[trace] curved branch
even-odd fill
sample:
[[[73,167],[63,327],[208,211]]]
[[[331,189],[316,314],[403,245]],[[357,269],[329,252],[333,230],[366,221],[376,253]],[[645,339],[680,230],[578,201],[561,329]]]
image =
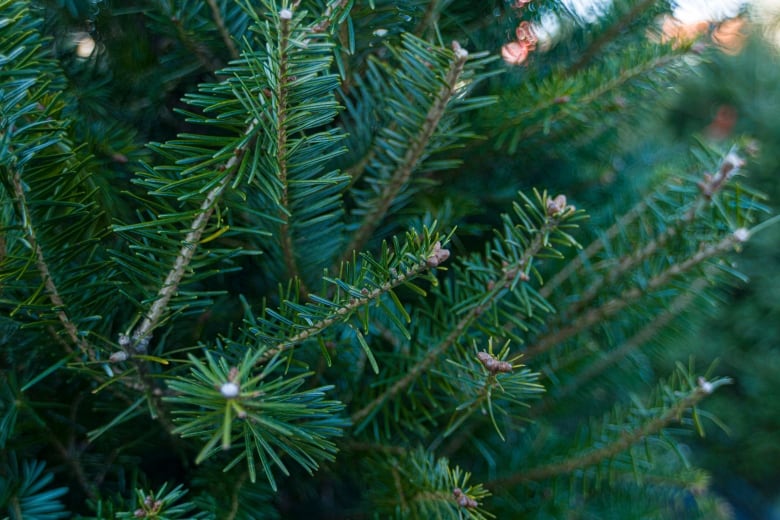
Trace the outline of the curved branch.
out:
[[[730,250],[743,241],[740,229],[716,243],[705,247],[689,258],[677,264],[671,266],[648,281],[643,288],[635,287],[626,290],[618,296],[595,308],[582,315],[568,325],[554,332],[548,333],[539,339],[524,352],[524,359],[528,361],[538,355],[542,354],[578,333],[614,315],[628,306],[638,301],[647,293],[665,286],[675,277],[685,273],[709,259],[724,253]]]
[[[560,475],[568,474],[579,469],[595,465],[624,451],[648,436],[659,432],[670,423],[680,418],[685,410],[694,406],[712,391],[714,386],[709,383],[705,382],[711,388],[702,384],[662,415],[633,430],[623,433],[617,440],[600,448],[580,454],[565,460],[537,467],[486,483],[486,487],[491,487],[495,489],[502,489],[526,482],[543,480]]]
[[[408,182],[414,169],[422,157],[429,142],[446,110],[447,105],[455,93],[457,83],[462,73],[469,53],[454,41],[452,46],[455,50],[454,59],[444,79],[444,84],[438,93],[427,114],[424,122],[419,132],[407,149],[406,153],[376,202],[372,210],[367,213],[345,250],[342,260],[347,260],[355,251],[360,252],[377,228],[402,189]]]
[[[68,336],[71,342],[81,353],[86,355],[90,361],[98,361],[95,352],[91,345],[80,335],[76,326],[71,320],[65,310],[65,304],[54,281],[33,227],[32,218],[25,195],[19,171],[13,171],[12,182],[17,207],[22,219],[27,241],[34,253],[37,268],[43,282],[47,294],[53,306],[54,312]],[[65,343],[66,350],[71,353],[72,349]]]
[[[210,190],[201,204],[198,213],[190,225],[190,230],[185,237],[171,268],[162,284],[152,305],[145,314],[142,322],[135,330],[132,335],[136,348],[145,343],[159,324],[166,310],[171,299],[175,294],[196,251],[203,233],[221,195],[234,176],[235,172],[252,140],[235,149],[233,154],[227,162],[218,169],[225,172],[219,183]],[[257,122],[255,119],[244,134],[249,136],[254,130]]]

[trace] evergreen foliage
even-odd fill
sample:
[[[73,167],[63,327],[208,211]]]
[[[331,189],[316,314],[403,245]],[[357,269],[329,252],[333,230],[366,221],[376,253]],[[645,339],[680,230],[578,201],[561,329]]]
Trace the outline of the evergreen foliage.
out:
[[[655,374],[645,355],[671,324],[717,294],[719,284],[737,275],[730,256],[764,226],[761,198],[742,181],[747,159],[738,144],[692,147],[668,162],[646,165],[650,174],[611,183],[604,175],[639,120],[651,116],[659,96],[712,50],[691,41],[662,41],[657,18],[671,9],[664,1],[624,0],[588,20],[555,1],[478,4],[463,1],[229,0],[36,1],[0,0],[0,335],[4,369],[0,383],[0,503],[7,518],[554,518],[564,516],[619,518],[716,518],[728,514],[681,448],[680,435],[708,428],[699,403],[730,380],[682,363],[666,379]],[[556,19],[556,37],[538,43],[529,23]],[[529,57],[515,67],[498,58],[511,40]]]
[[[734,506],[737,514],[753,518],[772,518],[777,516],[778,470],[773,462],[780,454],[775,438],[780,414],[777,397],[780,386],[777,352],[780,330],[775,324],[780,323],[780,302],[778,298],[778,228],[774,227],[747,243],[738,265],[748,279],[748,283],[735,285],[726,292],[727,304],[699,318],[671,352],[680,352],[681,346],[697,354],[719,359],[718,370],[733,376],[735,383],[714,396],[713,405],[727,429],[714,431],[693,443],[694,459],[713,473],[713,482]],[[671,137],[681,138],[698,126],[712,139],[727,140],[735,133],[745,133],[755,140],[757,156],[751,169],[751,182],[767,193],[771,207],[777,211],[780,186],[777,181],[778,147],[780,136],[778,89],[780,82],[780,59],[777,48],[767,44],[756,29],[739,55],[723,55],[683,83],[680,99],[670,108],[669,121],[675,130]],[[733,117],[723,120],[724,111]],[[718,128],[718,123],[727,123],[726,128]]]

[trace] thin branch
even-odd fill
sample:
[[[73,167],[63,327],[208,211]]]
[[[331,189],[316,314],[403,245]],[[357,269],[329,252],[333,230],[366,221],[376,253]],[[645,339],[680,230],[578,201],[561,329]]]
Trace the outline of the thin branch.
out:
[[[526,482],[543,480],[557,476],[571,473],[576,470],[595,465],[624,451],[648,436],[657,433],[675,420],[679,420],[685,410],[693,407],[712,391],[699,386],[661,416],[649,421],[640,427],[622,434],[617,440],[600,448],[577,455],[569,459],[534,468],[486,483],[486,487],[494,489],[502,489]]]
[[[219,32],[231,56],[234,60],[240,57],[239,53],[231,36],[226,27],[219,8],[215,0],[207,0],[212,12],[212,17]]]
[[[279,53],[279,76],[276,81],[277,121],[277,128],[276,157],[279,168],[279,179],[282,189],[280,200],[281,209],[279,215],[282,221],[280,228],[280,243],[285,266],[290,277],[299,281],[299,293],[304,297],[310,292],[306,286],[300,272],[295,253],[290,222],[291,217],[289,195],[289,186],[287,156],[288,152],[287,118],[288,104],[288,88],[289,48],[291,32],[291,13],[280,16]]]
[[[627,226],[633,222],[642,215],[648,206],[647,199],[643,199],[633,207],[603,233],[603,235],[589,244],[581,253],[571,260],[551,278],[544,285],[539,292],[542,297],[547,298],[566,280],[583,266],[585,261],[589,260],[606,246],[610,240],[616,236]]]
[[[607,94],[621,87],[626,83],[652,70],[666,67],[669,63],[679,59],[680,55],[664,55],[648,62],[644,62],[634,67],[621,70],[620,74],[611,80],[603,83],[598,87],[592,90],[586,95],[580,98],[572,98],[570,102],[575,103],[580,109],[596,101]],[[560,98],[554,98],[543,102],[516,117],[509,118],[501,125],[494,130],[499,133],[515,128],[522,127],[523,131],[518,137],[518,141],[522,141],[546,131],[545,129],[569,116],[569,112],[560,110],[546,118],[542,121],[532,125],[524,125],[524,121],[534,117],[535,113],[560,104]]]
[[[243,472],[239,478],[235,480],[235,484],[233,488],[233,492],[231,498],[231,507],[227,514],[224,518],[227,520],[234,520],[238,513],[240,498],[240,492],[249,475],[248,476],[248,472]]]
[[[649,323],[632,336],[619,347],[612,350],[592,363],[554,394],[548,393],[547,397],[531,408],[528,415],[539,416],[551,408],[554,403],[572,394],[588,382],[602,373],[611,366],[623,359],[631,352],[639,348],[646,343],[662,329],[669,325],[672,321],[688,308],[698,295],[700,291],[710,283],[706,277],[700,277],[695,280],[688,289],[680,294],[671,302],[666,311],[657,316]],[[561,361],[562,366],[567,362]]]
[[[662,233],[639,249],[620,259],[618,265],[610,267],[606,276],[597,277],[571,306],[561,313],[562,316],[572,316],[588,305],[599,293],[603,287],[613,285],[619,278],[666,246],[669,241],[680,234],[696,220],[701,210],[711,203],[713,193],[704,189],[700,189],[695,201],[688,210],[681,217],[670,223]],[[727,159],[722,162],[719,175],[714,179],[720,182],[710,183],[711,189],[719,190],[724,186],[725,182],[729,177],[729,173],[724,171],[731,162]],[[633,209],[642,211],[647,205],[639,204]],[[613,235],[625,225],[624,221],[611,235]],[[548,296],[550,289],[541,293]],[[572,270],[566,273],[571,274]]]
[[[407,184],[414,169],[422,157],[427,146],[446,110],[447,105],[455,93],[456,85],[468,58],[468,53],[453,41],[455,50],[454,59],[444,79],[444,84],[438,93],[429,110],[420,131],[412,141],[403,158],[386,185],[371,211],[367,213],[345,250],[342,259],[347,259],[356,251],[361,251],[383,219],[403,187]]]
[[[490,292],[467,312],[452,329],[448,335],[435,347],[430,350],[420,361],[416,363],[406,375],[397,381],[381,394],[351,416],[352,423],[357,424],[369,415],[376,409],[408,387],[424,372],[438,360],[492,304],[499,300],[504,292],[502,288],[507,284],[513,283],[520,269],[530,263],[532,258],[544,248],[547,234],[558,225],[559,220],[555,218],[548,218],[542,229],[538,231],[529,247],[524,251],[522,256],[514,265],[506,266],[499,280],[495,281]]]
[[[391,290],[405,283],[412,278],[430,268],[426,262],[422,261],[416,264],[407,271],[399,274],[391,280],[357,298],[350,299],[348,303],[334,312],[334,316],[314,323],[312,325],[266,351],[258,360],[258,364],[264,363],[276,355],[291,349],[302,342],[314,336],[328,327],[339,321],[359,308],[370,303]]]
[[[734,233],[727,236],[718,243],[704,247],[691,257],[679,263],[675,264],[649,280],[643,288],[635,287],[626,290],[618,296],[580,316],[568,325],[542,337],[526,349],[523,356],[526,362],[547,351],[566,340],[598,323],[602,322],[640,299],[646,294],[665,286],[674,278],[690,270],[711,258],[733,249],[742,239]]]
[[[79,333],[77,327],[71,320],[65,310],[65,304],[54,281],[33,227],[32,216],[29,209],[19,172],[15,170],[12,179],[14,194],[18,210],[21,214],[27,241],[35,256],[37,269],[44,284],[45,290],[53,307],[54,312],[64,329],[72,344],[91,361],[97,361],[97,357],[93,348]],[[72,350],[66,345],[66,351],[71,354]]]
[[[432,0],[429,1],[424,15],[414,30],[414,34],[419,37],[423,37],[425,33],[437,23],[440,14],[439,9],[440,0]]]
[[[325,32],[330,27],[333,14],[336,10],[342,10],[346,8],[349,3],[349,0],[339,0],[328,4],[322,16],[322,20],[312,28],[313,31],[318,33]]]
[[[645,0],[636,5],[607,30],[601,33],[597,39],[592,42],[586,50],[569,70],[575,73],[583,68],[596,56],[598,56],[602,48],[620,35],[633,20],[645,10],[657,3],[657,0]]]
[[[70,447],[66,448],[54,431],[44,419],[26,399],[22,392],[15,396],[17,403],[33,416],[36,423],[43,428],[46,433],[47,438],[58,454],[63,462],[70,468],[79,486],[89,498],[96,498],[96,486],[89,483],[85,472],[77,453],[76,455],[72,449],[75,443],[70,442]],[[72,419],[70,423],[75,423]],[[78,402],[73,405],[77,406]],[[71,435],[73,431],[71,428]]]
[[[199,208],[197,215],[190,225],[190,230],[185,237],[171,268],[162,284],[152,305],[141,323],[132,334],[133,339],[137,344],[150,337],[162,318],[172,297],[175,295],[199,244],[202,235],[221,195],[234,176],[235,168],[240,164],[249,142],[243,146],[237,147],[230,158],[219,170],[224,169],[224,176],[216,186],[209,191]],[[249,126],[244,135],[251,135],[257,123],[256,119]]]

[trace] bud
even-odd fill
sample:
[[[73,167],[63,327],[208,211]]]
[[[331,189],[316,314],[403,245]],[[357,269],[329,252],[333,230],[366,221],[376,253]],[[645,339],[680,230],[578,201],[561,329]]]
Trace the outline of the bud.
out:
[[[122,362],[127,360],[129,356],[128,355],[125,351],[117,351],[112,354],[109,358],[109,362],[113,363],[117,363]]]
[[[456,57],[461,59],[465,59],[469,54],[467,50],[462,48],[458,41],[453,41],[452,44],[452,48],[454,52]]]
[[[548,216],[552,217],[556,217],[575,210],[575,207],[571,205],[567,205],[567,199],[565,195],[560,194],[552,199],[548,199],[546,207]]]
[[[429,267],[436,267],[448,259],[450,255],[450,250],[442,248],[441,244],[438,240],[434,245],[432,252],[427,256],[426,262]]]
[[[750,237],[750,233],[748,229],[744,228],[739,228],[733,232],[734,239],[741,243],[746,242]]]
[[[239,395],[240,391],[239,385],[231,381],[223,384],[220,388],[220,393],[227,399],[231,399],[236,397]]]

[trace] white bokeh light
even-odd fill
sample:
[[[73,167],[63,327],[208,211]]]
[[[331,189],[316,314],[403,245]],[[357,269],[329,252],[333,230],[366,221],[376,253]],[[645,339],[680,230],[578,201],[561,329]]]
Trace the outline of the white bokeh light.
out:
[[[748,2],[744,0],[680,0],[674,3],[674,17],[684,23],[695,23],[703,20],[716,22],[735,17]]]

